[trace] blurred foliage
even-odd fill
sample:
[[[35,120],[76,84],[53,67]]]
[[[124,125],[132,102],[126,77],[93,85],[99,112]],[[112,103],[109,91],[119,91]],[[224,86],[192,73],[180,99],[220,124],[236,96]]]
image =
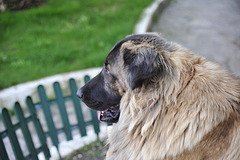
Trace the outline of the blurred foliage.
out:
[[[21,83],[60,73],[78,70],[91,67],[97,67],[102,66],[105,58],[109,51],[117,41],[132,33],[135,25],[144,8],[150,4],[152,0],[138,0],[134,1],[124,0],[87,0],[89,1],[81,0],[48,0],[46,4],[39,7],[21,11],[0,13],[0,89]]]

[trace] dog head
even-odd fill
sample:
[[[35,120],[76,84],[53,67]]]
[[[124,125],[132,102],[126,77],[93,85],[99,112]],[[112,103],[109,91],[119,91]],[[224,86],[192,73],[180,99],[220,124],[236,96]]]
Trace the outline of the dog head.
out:
[[[111,123],[117,123],[120,113],[119,105],[122,97],[127,90],[134,90],[143,86],[143,85],[147,87],[155,79],[157,79],[164,75],[169,65],[167,64],[169,60],[166,58],[165,53],[169,48],[169,44],[160,36],[157,34],[140,34],[138,35],[132,35],[125,38],[116,43],[116,44],[110,51],[106,59],[103,67],[101,72],[84,86],[78,90],[77,94],[80,99],[89,107],[94,110],[100,111],[98,116],[99,120]]]

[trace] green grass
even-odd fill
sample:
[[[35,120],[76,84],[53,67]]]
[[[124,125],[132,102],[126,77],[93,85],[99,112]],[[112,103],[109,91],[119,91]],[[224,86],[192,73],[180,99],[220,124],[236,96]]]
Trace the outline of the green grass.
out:
[[[78,70],[86,68],[103,66],[102,65],[108,52],[117,41],[132,33],[135,25],[144,8],[150,4],[153,0],[137,0],[133,1],[127,0],[67,0],[48,0],[47,4],[39,7],[21,11],[0,13],[0,89],[6,88],[16,84],[37,79],[48,76],[61,73]]]

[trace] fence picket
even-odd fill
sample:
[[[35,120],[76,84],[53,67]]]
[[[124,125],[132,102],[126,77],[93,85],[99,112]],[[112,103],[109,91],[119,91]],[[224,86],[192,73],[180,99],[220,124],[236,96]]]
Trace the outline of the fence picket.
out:
[[[44,133],[43,129],[39,120],[37,116],[36,110],[34,106],[34,104],[31,97],[29,95],[26,99],[26,101],[27,107],[29,112],[32,117],[33,124],[35,129],[38,136],[38,138],[42,147],[42,150],[44,155],[46,159],[49,159],[51,157],[50,152],[47,145],[46,141],[46,137]]]
[[[14,125],[12,123],[12,119],[11,121],[10,115],[7,109],[4,108],[2,111],[1,117],[2,115],[2,120],[6,129],[7,129],[7,133],[13,150],[15,156],[17,160],[23,160],[24,158],[24,156],[21,149],[17,136],[14,129]]]
[[[100,131],[99,122],[99,120],[98,120],[96,111],[92,110],[90,110],[92,119],[92,123],[93,123],[94,130],[98,137]]]
[[[5,146],[3,142],[2,136],[0,133],[0,149],[1,147],[0,152],[0,160],[9,160],[9,158],[6,151]],[[0,115],[1,113],[1,108],[0,110]]]
[[[75,80],[74,79],[70,79],[69,82],[69,86],[71,94],[71,97],[73,101],[74,105],[74,107],[78,123],[78,127],[80,131],[82,137],[87,135],[86,130],[86,124],[84,120],[84,116],[83,115],[81,106],[79,98],[76,95],[77,89],[77,85]]]
[[[90,110],[91,115],[92,119],[92,121],[95,133],[98,135],[100,131],[99,125],[99,121],[97,117],[97,112],[93,110]],[[84,77],[84,82],[87,83],[90,79],[91,78],[87,75],[85,76]]]
[[[71,140],[73,139],[71,131],[71,129],[69,121],[67,112],[65,104],[64,98],[59,82],[55,82],[53,85],[54,90],[57,103],[58,103],[58,107],[60,112],[61,119],[63,124],[63,129],[65,133],[67,140]]]
[[[47,96],[46,95],[45,89],[41,84],[37,89],[38,93],[42,106],[46,122],[48,127],[48,131],[53,144],[55,146],[58,148],[59,141],[56,128],[54,124],[52,113],[50,109],[50,107]]]
[[[23,112],[19,103],[17,101],[14,106],[14,110],[17,118],[20,124],[20,127],[22,131],[26,144],[31,156],[30,157],[35,160],[38,160],[37,152],[34,145],[31,134],[28,128],[28,124],[24,116]]]

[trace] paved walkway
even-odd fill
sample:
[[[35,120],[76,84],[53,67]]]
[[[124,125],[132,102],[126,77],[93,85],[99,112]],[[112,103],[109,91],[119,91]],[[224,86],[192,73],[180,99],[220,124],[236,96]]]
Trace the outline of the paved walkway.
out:
[[[173,0],[167,8],[166,7],[160,16],[159,14],[158,20],[154,23],[151,30],[162,33],[164,37],[171,41],[177,42],[186,47],[207,58],[220,64],[232,72],[233,72],[240,76],[240,0]]]

